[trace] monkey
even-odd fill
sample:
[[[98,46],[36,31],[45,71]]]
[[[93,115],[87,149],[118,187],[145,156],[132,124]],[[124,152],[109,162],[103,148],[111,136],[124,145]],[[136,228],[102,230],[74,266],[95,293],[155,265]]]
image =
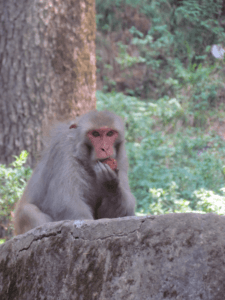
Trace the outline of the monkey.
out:
[[[134,216],[135,202],[135,198],[130,190],[128,179],[128,161],[125,149],[125,141],[124,124],[121,118],[112,112],[106,111],[99,111],[93,110],[79,117],[71,124],[67,122],[56,124],[50,132],[50,137],[38,163],[37,164],[21,198],[16,207],[14,221],[15,235],[24,233],[36,227],[46,223],[64,220],[95,220],[103,218],[115,218],[129,216]]]

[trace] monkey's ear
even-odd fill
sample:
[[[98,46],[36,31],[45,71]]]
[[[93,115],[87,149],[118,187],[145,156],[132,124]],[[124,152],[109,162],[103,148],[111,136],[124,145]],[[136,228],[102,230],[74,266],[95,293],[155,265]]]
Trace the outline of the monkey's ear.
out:
[[[72,124],[69,128],[69,129],[74,128],[76,129],[77,128],[77,124]]]

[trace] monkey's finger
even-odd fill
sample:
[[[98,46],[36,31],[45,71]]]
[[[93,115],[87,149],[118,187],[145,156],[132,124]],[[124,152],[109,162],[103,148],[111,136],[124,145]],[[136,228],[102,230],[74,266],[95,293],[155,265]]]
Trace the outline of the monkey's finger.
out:
[[[116,172],[112,170],[110,166],[106,164],[101,164],[104,166],[102,166],[104,171],[105,179],[108,181],[115,179],[117,176]]]
[[[106,173],[106,171],[102,163],[101,162],[97,162],[95,166],[95,171],[98,181],[102,182],[105,181]]]

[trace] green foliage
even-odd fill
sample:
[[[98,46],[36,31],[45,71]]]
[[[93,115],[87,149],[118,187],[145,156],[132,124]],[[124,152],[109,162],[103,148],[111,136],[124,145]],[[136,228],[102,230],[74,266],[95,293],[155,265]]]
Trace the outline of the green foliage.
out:
[[[188,101],[189,105],[189,110],[195,110],[202,111],[208,109],[216,104],[218,97],[217,98],[219,88],[223,87],[223,78],[217,75],[220,71],[222,69],[220,65],[216,64],[210,66],[205,64],[205,66],[202,64],[197,65],[196,63],[187,65],[187,69],[178,59],[175,59],[174,62],[175,69],[174,73],[177,79],[178,84],[176,86],[177,90],[181,90],[186,93],[189,97],[183,97],[183,103]],[[189,56],[189,57],[191,62],[191,56]]]
[[[222,28],[219,23],[223,2],[222,0],[204,0],[200,1],[192,0],[183,0],[181,6],[177,7],[174,12],[174,21],[173,26],[176,26],[176,41],[180,46],[178,50],[182,51],[181,44],[187,41],[191,45],[193,46],[197,54],[197,55],[201,55],[207,45],[210,44],[218,43],[223,40],[225,36]]]
[[[186,52],[184,43],[187,42],[192,45],[200,54],[208,44],[219,43],[224,40],[225,34],[219,22],[221,18],[221,13],[223,5],[223,0],[185,0],[181,1],[169,0],[141,0],[118,0],[114,1],[110,0],[96,0],[96,7],[97,13],[96,20],[98,30],[109,31],[114,31],[125,27],[123,15],[118,12],[125,11],[126,7],[138,8],[139,12],[142,13],[152,21],[152,24],[150,32],[153,36],[155,40],[163,40],[162,37],[166,38],[165,32],[172,34],[174,42],[174,50],[177,56]]]
[[[116,62],[117,61],[120,66],[121,64],[121,69],[123,70],[132,66],[135,64],[143,62],[146,62],[145,58],[138,56],[140,57],[136,57],[130,56],[127,52],[127,46],[123,44],[120,42],[118,42],[119,50],[119,57],[116,58]]]
[[[144,0],[140,1],[136,0],[115,1],[109,0],[105,1],[101,0],[96,0],[97,16],[97,22],[98,30],[110,32],[128,29],[133,36],[132,41],[125,45],[120,40],[118,43],[119,52],[116,60],[121,67],[122,71],[142,64],[146,65],[146,71],[143,77],[143,83],[133,90],[127,88],[126,93],[131,95],[157,99],[169,95],[178,99],[183,102],[188,102],[189,110],[205,110],[212,106],[216,105],[218,90],[225,82],[221,77],[222,72],[221,68],[218,64],[214,64],[214,59],[210,53],[210,49],[213,44],[223,44],[225,37],[224,27],[220,24],[224,23],[223,0],[185,0],[181,1],[169,0]],[[135,22],[127,22],[125,18],[132,19],[132,15],[129,16],[129,7],[134,8],[144,15],[152,22],[148,34],[141,32],[134,26]],[[137,48],[135,57],[130,54],[130,43]],[[105,90],[109,87],[112,89],[109,79],[106,83]],[[116,89],[116,84],[112,87]],[[184,95],[188,94],[188,99]]]
[[[194,193],[197,199],[199,199],[197,207],[198,209],[202,210],[207,213],[215,212],[220,215],[225,215],[225,188],[222,188],[221,190],[223,194],[224,195],[219,195],[212,191],[204,190],[206,189],[201,189],[197,191]]]
[[[218,88],[223,85],[223,79],[213,75],[220,73],[221,66],[217,64],[212,65],[204,62],[208,55],[209,50],[208,46],[201,50],[201,56],[197,54],[192,45],[190,46],[186,40],[179,47],[183,46],[182,55],[179,56],[174,47],[175,41],[174,35],[169,32],[167,25],[153,27],[145,37],[137,30],[132,27],[129,31],[138,37],[133,37],[132,44],[138,47],[140,53],[139,57],[130,57],[125,53],[126,45],[123,54],[119,53],[119,57],[117,61],[123,62],[123,68],[142,62],[146,64],[151,71],[146,74],[148,76],[143,85],[143,89],[147,96],[149,88],[148,86],[149,80],[154,82],[156,87],[158,88],[157,97],[163,97],[169,93],[174,95],[181,90],[186,91],[191,91],[189,97],[190,109],[206,110],[210,105],[215,105]],[[133,63],[129,65],[124,63],[125,57],[128,61]],[[158,33],[157,39],[155,41],[154,34]],[[173,73],[173,79],[171,76],[171,70]],[[170,55],[177,56],[176,59]],[[120,42],[120,48],[123,46]],[[163,88],[161,87],[163,79]],[[181,62],[185,59],[185,63]]]
[[[15,160],[9,168],[4,165],[0,165],[0,219],[6,217],[8,218],[10,215],[10,213],[13,209],[16,202],[22,195],[25,186],[27,181],[31,175],[32,171],[29,167],[25,167],[23,166],[26,162],[28,154],[26,151],[22,151],[19,157],[15,156]]]
[[[210,209],[220,214],[223,208],[215,207],[212,196],[216,199],[223,199],[221,195],[221,189],[224,185],[225,171],[224,162],[225,154],[225,146],[223,140],[212,132],[203,134],[199,128],[189,127],[179,127],[179,123],[187,116],[183,109],[181,104],[175,99],[163,98],[156,102],[143,102],[134,97],[130,97],[115,93],[105,94],[101,92],[97,92],[97,106],[99,110],[108,109],[113,111],[120,115],[125,119],[127,130],[127,149],[130,162],[130,172],[129,177],[132,190],[138,200],[137,207],[137,212],[156,214],[161,213],[199,211],[206,212]],[[213,191],[207,199],[202,193],[202,189],[209,191]],[[202,205],[204,199],[206,204]]]
[[[178,187],[176,183],[172,181],[168,187],[163,190],[162,188],[157,189],[153,188],[149,189],[149,192],[153,201],[149,204],[149,206],[146,210],[151,212],[153,215],[168,213],[177,213],[175,212],[184,213],[190,212],[193,210],[189,207],[190,202],[186,200],[180,198],[180,196],[178,192]]]

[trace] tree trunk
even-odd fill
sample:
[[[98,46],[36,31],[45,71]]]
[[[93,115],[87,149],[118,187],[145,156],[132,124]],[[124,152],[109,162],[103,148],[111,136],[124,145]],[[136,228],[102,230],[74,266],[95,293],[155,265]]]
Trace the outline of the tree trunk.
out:
[[[72,118],[94,108],[96,104],[95,95],[96,85],[95,70],[95,4],[93,0],[23,0],[19,1],[9,0],[5,1],[1,0],[0,5],[0,107],[0,162],[9,164],[13,159],[12,155],[19,155],[24,148],[30,153],[29,162],[33,167],[36,155],[42,148],[42,129],[55,119],[65,119]]]

